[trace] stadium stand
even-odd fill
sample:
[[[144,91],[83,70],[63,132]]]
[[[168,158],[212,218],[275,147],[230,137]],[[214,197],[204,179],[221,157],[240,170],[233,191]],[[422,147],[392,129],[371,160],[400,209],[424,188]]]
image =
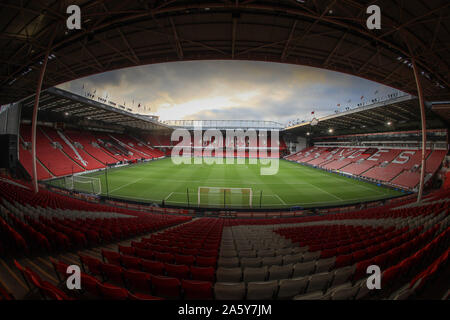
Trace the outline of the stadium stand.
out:
[[[2,243],[10,254],[20,257],[14,263],[15,272],[21,273],[30,287],[21,292],[28,296],[35,294],[47,299],[136,299],[143,300],[166,299],[354,299],[383,298],[403,299],[419,294],[448,260],[448,247],[450,240],[449,191],[443,190],[428,195],[423,203],[416,204],[408,199],[383,207],[320,216],[273,219],[238,219],[206,218],[192,219],[187,217],[147,214],[88,203],[44,192],[34,196],[28,195],[30,191],[17,192],[17,186],[0,182],[2,198],[1,213]],[[66,251],[78,250],[76,257],[80,260],[83,270],[82,281],[83,291],[69,292],[60,285],[66,276],[65,267],[74,260]],[[42,273],[42,262],[26,263],[20,256],[34,252],[54,252],[62,252],[59,259],[49,258],[54,268],[49,280],[47,272]],[[382,267],[383,292],[375,292],[365,289],[366,267],[372,263]],[[90,249],[97,245],[103,246],[101,250]],[[106,244],[116,242],[116,249],[112,246]]]
[[[121,161],[129,161],[133,162],[142,159],[150,159],[162,157],[165,154],[159,150],[144,144],[137,139],[125,135],[113,134],[115,135],[102,134],[86,131],[64,130],[58,130],[48,127],[37,127],[37,139],[38,179],[43,180],[55,177],[91,170],[101,169],[110,164],[115,164]],[[27,125],[22,125],[21,129],[19,153],[19,160],[30,175],[32,175],[31,155],[30,151],[31,139],[31,127]]]
[[[62,146],[59,144],[51,140],[40,127],[36,130],[37,138],[37,157],[39,160],[53,175],[58,176],[70,174],[84,171],[83,167],[78,164],[61,150]],[[24,142],[29,143],[31,142],[31,127],[24,125],[21,128],[21,136]]]
[[[65,132],[68,138],[75,144],[79,144],[80,148],[87,154],[104,165],[117,163],[119,160],[114,157],[106,152],[101,148],[97,142],[95,137],[89,132],[74,131],[70,130]]]
[[[413,189],[418,185],[420,178],[421,150],[400,149],[376,148],[316,147],[310,147],[303,150],[285,157],[285,159],[329,170],[338,171],[386,183],[391,183],[396,186],[408,189]],[[427,150],[426,155],[426,172],[429,177],[435,174],[441,165],[446,154],[445,150]]]

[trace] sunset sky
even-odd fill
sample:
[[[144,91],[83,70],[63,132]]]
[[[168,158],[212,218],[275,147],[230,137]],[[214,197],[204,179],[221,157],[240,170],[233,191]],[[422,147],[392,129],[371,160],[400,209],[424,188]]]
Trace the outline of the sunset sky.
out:
[[[143,66],[112,71],[79,79],[60,85],[61,88],[83,95],[85,91],[96,91],[96,95],[103,97],[107,95],[109,100],[131,107],[134,99],[134,109],[145,114],[159,115],[161,120],[199,119],[208,120],[215,119],[270,120],[285,123],[294,119],[311,120],[311,110],[319,117],[334,113],[338,109],[361,102],[361,96],[370,99],[392,93],[393,89],[367,80],[340,73],[309,67],[284,64],[246,61],[194,61],[190,62],[176,62]],[[144,108],[137,109],[138,104],[149,107],[150,111],[142,112]]]

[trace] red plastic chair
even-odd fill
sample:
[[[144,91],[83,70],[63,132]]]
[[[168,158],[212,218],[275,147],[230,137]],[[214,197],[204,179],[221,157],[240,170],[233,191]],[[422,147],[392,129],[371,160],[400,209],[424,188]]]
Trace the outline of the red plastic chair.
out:
[[[101,264],[101,269],[104,276],[105,280],[119,283],[123,283],[123,268],[112,264],[105,263],[107,264]]]
[[[103,250],[101,250],[102,255],[104,262],[105,262],[119,266],[121,265],[121,260],[120,262],[121,256],[119,253],[111,251]]]
[[[180,279],[187,279],[189,275],[189,267],[186,265],[179,265],[169,264],[165,264],[165,268],[166,272],[169,277],[174,277]]]
[[[123,266],[128,269],[140,270],[141,268],[141,259],[136,257],[123,255],[125,256],[121,256],[121,261]]]
[[[194,255],[194,256],[198,255],[198,249],[194,248],[183,248],[181,253],[184,255]]]
[[[206,281],[213,282],[215,281],[215,269],[212,267],[202,267],[192,266],[190,268],[192,280]]]
[[[213,298],[212,289],[212,282],[201,281],[187,280],[182,280],[182,287],[184,291],[184,298],[190,300],[209,300]]]
[[[125,300],[127,299],[129,294],[127,290],[126,289],[115,286],[108,284],[103,284],[99,283],[99,289],[101,294],[104,299],[111,300]]]
[[[202,267],[216,267],[216,263],[217,261],[216,257],[209,257],[197,256],[196,259],[196,265]]]
[[[143,259],[152,260],[154,259],[154,255],[152,250],[136,248],[135,251],[135,255]]]
[[[191,255],[177,255],[179,254],[175,255],[175,262],[178,264],[189,265],[189,266],[194,264],[195,262],[195,257]]]
[[[100,295],[99,289],[98,285],[99,287],[100,282],[95,278],[91,276],[84,273],[81,273],[81,289],[85,292],[91,293],[92,294],[96,296]]]
[[[167,263],[173,263],[175,259],[173,254],[169,253],[159,252],[154,252],[154,254],[155,260],[156,260]]]
[[[52,300],[63,300],[65,299],[61,296],[55,291],[47,287],[38,280],[33,276],[32,276],[29,278],[32,284],[38,288],[41,295],[44,299],[48,298]]]
[[[338,268],[347,266],[352,264],[353,257],[352,254],[349,254],[345,255],[340,255],[336,257],[335,266],[335,268]]]
[[[160,300],[164,300],[164,298],[152,296],[153,295],[141,294],[143,293],[138,293],[132,294],[134,293],[129,293],[129,299],[132,300],[140,300],[149,301]]]
[[[156,276],[152,275],[151,281],[153,286],[153,292],[158,296],[175,299],[180,298],[180,287],[181,283],[178,279],[169,277],[161,276]]]
[[[129,247],[118,245],[118,249],[121,254],[125,255],[134,256],[135,254],[135,248],[133,247]]]
[[[100,275],[102,274],[101,267],[102,262],[99,260],[95,258],[86,255],[78,254],[84,270],[94,275]]]
[[[149,292],[151,289],[151,275],[147,273],[131,270],[128,270],[124,271],[124,277],[127,283],[128,287],[128,289],[134,292],[137,290],[145,291]]]
[[[56,275],[60,283],[65,280],[66,280],[68,276],[67,271],[67,267],[68,269],[69,265],[64,263],[60,261],[57,261],[52,258],[50,258],[50,260],[52,264]]]
[[[164,263],[157,261],[142,260],[141,262],[142,270],[149,273],[156,275],[164,275]]]

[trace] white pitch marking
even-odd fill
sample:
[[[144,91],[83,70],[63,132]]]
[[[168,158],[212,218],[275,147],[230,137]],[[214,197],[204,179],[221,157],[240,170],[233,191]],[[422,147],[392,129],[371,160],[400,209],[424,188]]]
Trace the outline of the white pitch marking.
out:
[[[137,179],[129,183],[123,185],[110,191],[110,193],[112,193],[125,187],[138,182],[139,181],[143,180],[145,178],[141,178]]]

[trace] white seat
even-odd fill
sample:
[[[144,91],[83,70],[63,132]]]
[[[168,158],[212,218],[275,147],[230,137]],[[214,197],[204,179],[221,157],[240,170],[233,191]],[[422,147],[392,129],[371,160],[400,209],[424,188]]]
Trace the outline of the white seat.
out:
[[[277,281],[266,281],[264,282],[249,282],[247,285],[247,300],[272,300],[274,297],[278,288],[278,284]]]

